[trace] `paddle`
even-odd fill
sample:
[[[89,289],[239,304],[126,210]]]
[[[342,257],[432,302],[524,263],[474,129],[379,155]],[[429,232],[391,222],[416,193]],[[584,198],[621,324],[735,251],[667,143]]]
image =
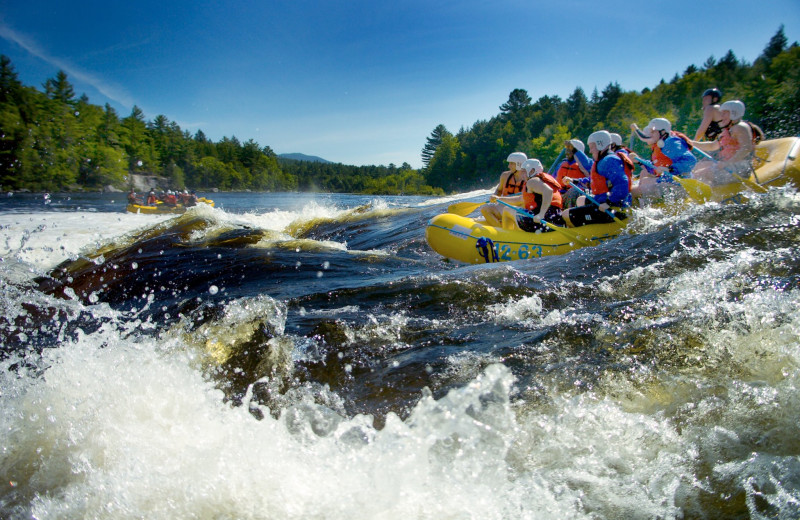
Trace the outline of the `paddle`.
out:
[[[712,188],[707,184],[695,179],[684,178],[677,176],[672,176],[672,179],[680,184],[694,201],[701,204],[712,198]]]
[[[552,164],[549,170],[548,171],[549,174],[555,177],[556,176],[557,170],[560,165],[565,154],[565,148],[562,148],[561,152],[560,153]]]
[[[465,216],[471,213],[476,209],[481,206],[487,203],[489,201],[484,201],[482,202],[460,202],[452,204],[447,208],[448,213],[455,214],[461,216]]]
[[[579,187],[571,182],[569,182],[570,185],[583,195],[590,201],[595,204],[599,208],[600,204],[594,198]],[[617,217],[609,210],[605,210],[604,212],[614,219],[618,224],[623,224],[622,220]]]
[[[594,245],[594,243],[571,230],[551,223],[541,219],[541,222],[551,229],[562,234],[572,241],[573,241],[585,246]],[[512,205],[500,200],[496,201],[528,217],[533,217],[528,211]]]
[[[747,178],[742,177],[735,173],[730,172],[733,176],[748,187],[754,191],[758,193],[766,193],[768,190],[762,186],[754,182]],[[696,147],[692,148],[707,159],[711,160],[716,165],[718,161],[716,160],[704,151]]]

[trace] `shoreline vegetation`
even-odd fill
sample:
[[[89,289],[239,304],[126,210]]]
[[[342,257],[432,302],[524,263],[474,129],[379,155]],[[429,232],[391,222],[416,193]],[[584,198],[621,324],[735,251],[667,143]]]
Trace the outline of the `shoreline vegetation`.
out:
[[[162,114],[147,122],[143,113],[136,105],[127,117],[120,117],[113,107],[93,105],[85,94],[77,98],[64,70],[45,82],[41,91],[20,82],[9,58],[0,55],[0,190],[42,192],[115,191],[188,188],[206,192],[275,192],[282,191],[352,193],[368,195],[439,195],[489,187],[496,181],[509,153],[519,150],[549,166],[557,157],[565,140],[584,137],[601,128],[628,136],[630,123],[665,117],[673,121],[673,129],[692,135],[702,118],[700,94],[709,87],[721,88],[724,100],[740,99],[748,106],[745,118],[761,126],[768,138],[800,134],[800,45],[788,44],[782,25],[752,65],[737,58],[731,50],[719,60],[711,56],[699,67],[694,65],[651,89],[625,92],[617,82],[587,96],[580,86],[566,99],[545,95],[534,102],[523,88],[513,89],[497,116],[452,133],[442,125],[436,126],[420,151],[424,167],[416,170],[409,165],[359,166],[279,158],[271,149],[250,139],[242,142],[234,136],[213,143],[200,129],[193,136]]]

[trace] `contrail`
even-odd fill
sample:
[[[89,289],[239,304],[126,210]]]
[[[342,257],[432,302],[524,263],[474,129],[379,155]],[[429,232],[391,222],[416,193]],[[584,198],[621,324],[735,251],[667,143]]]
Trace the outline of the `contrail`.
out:
[[[104,80],[90,73],[85,72],[65,61],[52,56],[40,48],[38,44],[0,21],[0,37],[18,45],[32,55],[66,72],[70,76],[82,82],[90,85],[105,96],[110,99],[129,109],[134,105],[132,98],[121,89],[109,84]]]

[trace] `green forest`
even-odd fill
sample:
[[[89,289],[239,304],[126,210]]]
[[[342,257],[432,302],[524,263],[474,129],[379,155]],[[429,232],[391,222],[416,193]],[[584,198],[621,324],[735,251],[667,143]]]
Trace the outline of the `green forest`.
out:
[[[147,122],[141,109],[135,106],[129,115],[121,118],[109,104],[102,107],[90,103],[86,95],[77,97],[66,73],[59,71],[55,77],[46,81],[41,91],[21,83],[9,58],[0,55],[0,190],[60,191],[97,190],[110,186],[124,190],[131,186],[132,175],[158,176],[160,189],[284,191],[314,191],[377,194],[443,194],[442,190],[426,185],[422,173],[406,163],[401,166],[355,166],[279,159],[269,146],[262,146],[251,139],[244,143],[231,136],[212,143],[202,131],[191,134],[162,114]]]
[[[424,168],[417,170],[408,165],[360,166],[279,159],[269,146],[263,146],[250,139],[243,142],[232,136],[213,143],[201,130],[192,135],[162,114],[149,121],[136,105],[128,116],[120,117],[112,106],[93,105],[85,94],[78,97],[63,70],[43,84],[41,90],[21,83],[10,59],[0,55],[0,188],[6,190],[61,191],[95,190],[110,186],[127,190],[133,175],[159,176],[162,189],[285,191],[317,191],[374,194],[413,194],[434,195],[491,187],[504,167],[507,154],[520,150],[548,165],[555,160],[567,138],[585,139],[593,130],[604,129],[628,136],[631,121],[642,125],[655,116],[672,120],[673,128],[692,136],[701,118],[701,93],[709,87],[721,88],[725,99],[740,99],[747,105],[747,119],[761,125],[768,138],[800,134],[800,47],[796,42],[789,46],[782,25],[752,65],[737,58],[731,50],[720,59],[709,57],[701,66],[689,65],[683,73],[644,91],[626,91],[616,82],[588,95],[578,86],[565,101],[556,95],[546,95],[533,102],[525,89],[513,89],[497,116],[452,133],[442,125],[436,125],[421,151]]]

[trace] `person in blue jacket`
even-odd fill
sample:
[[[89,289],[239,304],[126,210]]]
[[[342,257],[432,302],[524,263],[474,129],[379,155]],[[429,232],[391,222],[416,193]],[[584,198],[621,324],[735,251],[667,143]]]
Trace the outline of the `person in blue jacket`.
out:
[[[641,164],[643,168],[638,185],[632,191],[634,196],[646,198],[651,197],[661,198],[668,192],[679,187],[671,177],[676,175],[682,178],[688,178],[698,161],[691,152],[693,146],[690,139],[680,132],[672,131],[670,121],[664,118],[653,118],[642,132],[634,122],[630,127],[639,138],[650,146],[652,152],[651,160],[644,159],[634,153],[629,154],[632,160]]]
[[[631,202],[629,179],[625,171],[623,160],[611,150],[612,140],[609,132],[602,130],[591,134],[587,141],[594,161],[591,171],[591,186],[594,202],[588,202],[583,196],[578,200],[579,205],[564,211],[562,215],[568,226],[575,227],[588,224],[614,222],[611,212],[619,219],[628,218],[622,210],[630,206]]]

